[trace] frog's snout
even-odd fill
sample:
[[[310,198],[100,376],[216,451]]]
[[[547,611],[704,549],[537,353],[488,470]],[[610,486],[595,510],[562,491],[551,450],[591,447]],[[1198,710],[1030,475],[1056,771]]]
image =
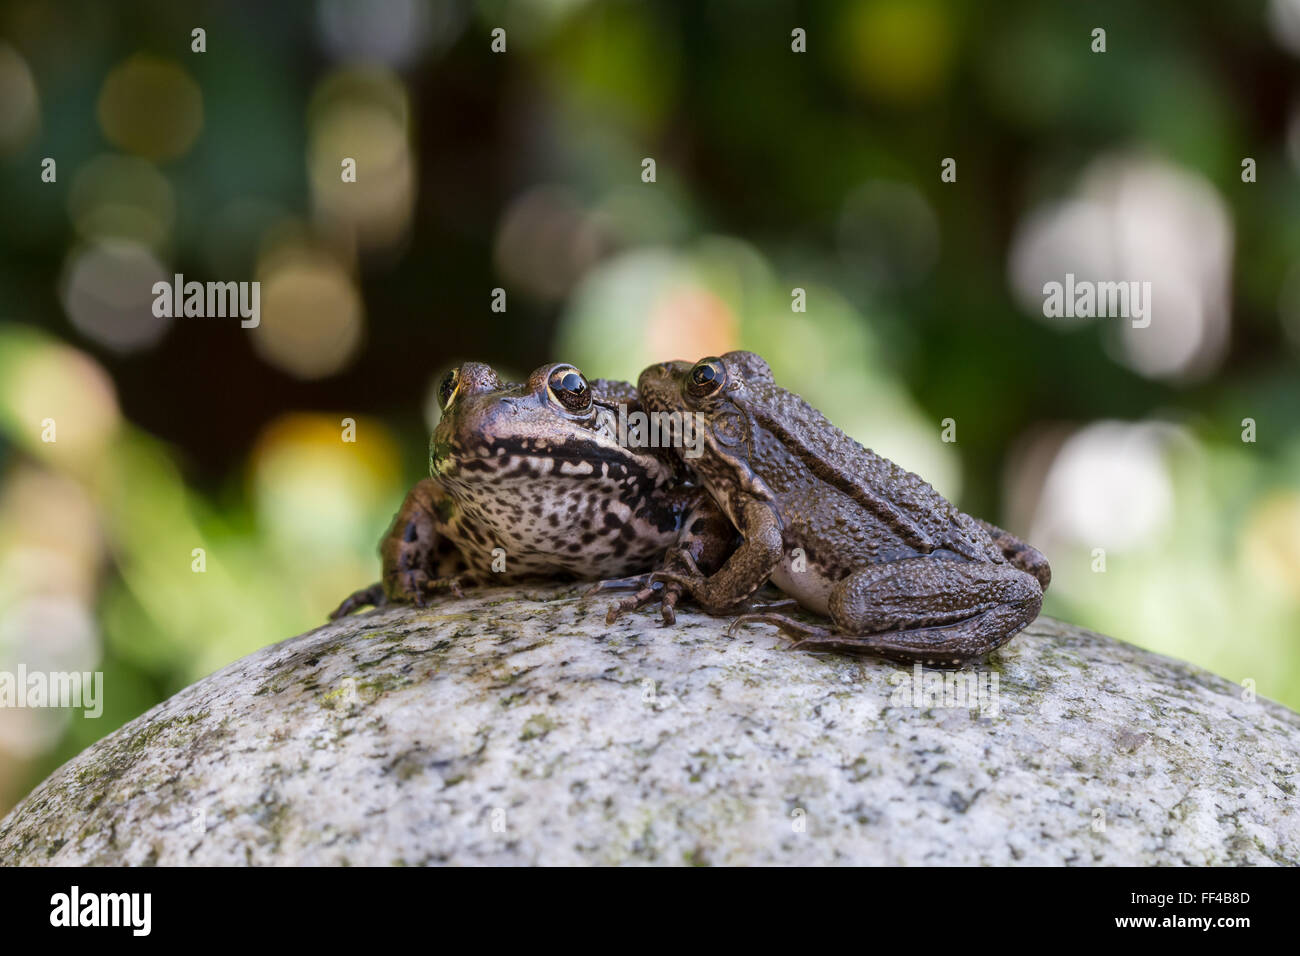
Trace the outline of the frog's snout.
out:
[[[649,384],[665,383],[671,379],[674,369],[683,363],[675,361],[669,361],[652,364],[642,371],[638,379],[638,387],[643,387]]]
[[[501,390],[504,386],[494,369],[484,363],[466,362],[459,367],[459,374],[458,391],[463,395],[485,394]]]

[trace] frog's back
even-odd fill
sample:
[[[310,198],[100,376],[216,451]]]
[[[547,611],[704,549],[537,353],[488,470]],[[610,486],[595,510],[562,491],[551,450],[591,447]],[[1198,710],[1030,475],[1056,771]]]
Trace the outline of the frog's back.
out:
[[[848,565],[861,558],[874,563],[945,549],[971,560],[1000,562],[1004,559],[985,531],[920,477],[867,448],[843,432],[799,396],[773,384],[760,405],[755,458],[766,469],[765,480],[786,486],[783,493],[790,497],[786,517],[795,524],[806,524],[810,537],[823,542],[833,541]],[[825,498],[836,497],[833,506]]]

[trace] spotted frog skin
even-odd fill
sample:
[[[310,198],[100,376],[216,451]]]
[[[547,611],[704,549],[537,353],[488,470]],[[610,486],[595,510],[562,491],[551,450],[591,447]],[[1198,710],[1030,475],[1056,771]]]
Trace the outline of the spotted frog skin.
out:
[[[669,565],[684,558],[713,567],[720,565],[731,528],[706,493],[682,479],[687,473],[668,450],[628,448],[617,442],[617,405],[640,409],[635,388],[626,382],[587,379],[571,364],[549,364],[536,369],[524,384],[503,383],[491,367],[470,361],[449,372],[438,387],[442,416],[430,441],[430,476],[412,487],[381,544],[382,582],[352,594],[330,616],[335,619],[366,605],[407,602],[424,605],[433,594],[447,590],[459,595],[466,585],[505,584],[537,579],[605,580],[658,569],[670,544],[676,547]],[[660,598],[666,622],[682,590],[674,585],[658,589],[645,588],[623,603],[631,608]]]
[[[640,375],[638,390],[647,412],[698,412],[704,423],[704,453],[688,464],[744,539],[717,573],[669,568],[651,578],[683,587],[712,614],[733,611],[769,579],[804,608],[831,618],[832,628],[811,625],[777,614],[744,614],[733,624],[765,620],[806,645],[854,649],[901,661],[949,665],[980,657],[1004,644],[1038,615],[1051,572],[1044,555],[1001,529],[962,513],[920,478],[856,443],[797,395],[776,385],[767,362],[753,353],[738,351],[698,361],[655,364]]]

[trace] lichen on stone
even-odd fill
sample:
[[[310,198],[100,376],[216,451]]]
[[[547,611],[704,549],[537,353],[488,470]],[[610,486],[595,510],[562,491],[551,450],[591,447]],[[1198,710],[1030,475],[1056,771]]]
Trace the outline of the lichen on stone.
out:
[[[1300,766],[1300,717],[1205,671],[1045,617],[964,676],[995,689],[996,707],[916,693],[914,669],[861,657],[793,650],[767,625],[726,636],[726,622],[681,609],[677,627],[664,627],[649,609],[604,625],[608,598],[582,599],[579,587],[485,590],[426,609],[392,608],[349,617],[268,647],[200,681],[103,739],[58,770],[0,822],[0,864],[218,864],[645,863],[683,865],[788,863],[963,864],[1224,864],[1300,862],[1300,814],[1293,799]]]

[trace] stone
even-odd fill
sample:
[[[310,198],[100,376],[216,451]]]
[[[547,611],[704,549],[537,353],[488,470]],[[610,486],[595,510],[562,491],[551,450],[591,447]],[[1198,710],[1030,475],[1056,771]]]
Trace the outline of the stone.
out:
[[[664,628],[650,609],[604,625],[610,595],[587,598],[573,586],[481,590],[427,609],[393,608],[343,619],[261,650],[194,684],[98,742],[55,772],[0,823],[0,864],[1050,864],[1300,864],[1300,716],[1196,667],[1043,617],[983,664],[948,674],[843,654],[794,650],[766,624],[725,636],[726,621],[682,610],[676,627]]]

